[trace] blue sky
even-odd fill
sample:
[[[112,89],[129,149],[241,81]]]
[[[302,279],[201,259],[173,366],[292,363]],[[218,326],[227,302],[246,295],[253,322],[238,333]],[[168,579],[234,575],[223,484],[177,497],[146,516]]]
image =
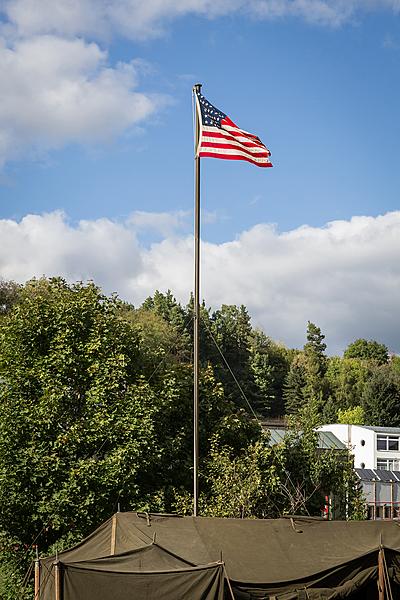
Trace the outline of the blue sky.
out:
[[[392,326],[399,273],[392,257],[398,252],[399,126],[400,5],[396,0],[366,1],[293,0],[216,2],[205,0],[170,2],[113,0],[114,12],[110,18],[103,0],[72,0],[70,13],[61,0],[34,5],[33,0],[1,1],[3,21],[0,61],[5,97],[0,112],[0,155],[2,162],[0,197],[0,222],[8,247],[3,246],[0,276],[19,280],[58,273],[70,279],[94,277],[107,291],[115,291],[137,303],[156,288],[171,288],[182,301],[191,289],[189,239],[192,228],[193,183],[192,84],[202,82],[204,95],[242,127],[259,135],[272,152],[273,169],[263,170],[245,163],[208,159],[202,160],[203,239],[205,243],[203,286],[208,303],[234,302],[247,304],[256,324],[289,345],[302,345],[307,318],[317,321],[330,337],[332,351],[339,351],[354,337],[375,337],[399,352],[398,330]],[[96,251],[85,251],[92,238],[86,232],[97,223],[120,232],[104,234],[104,254],[114,252],[109,269],[95,262]],[[207,277],[207,261],[228,273],[227,260],[238,280],[235,286],[218,282],[218,275]],[[110,249],[108,235],[127,238],[127,247]],[[47,228],[56,226],[45,215],[53,215],[60,228],[58,242]],[[347,258],[327,249],[335,238],[334,248],[349,246]],[[29,258],[15,259],[14,246],[26,248]],[[73,238],[79,235],[83,255],[77,258]],[[301,283],[290,286],[296,279],[289,266],[302,259],[295,272]],[[246,277],[246,257],[258,267]],[[310,239],[325,238],[316,255],[315,247]],[[384,289],[384,297],[375,306],[373,296]],[[364,311],[354,304],[365,294]],[[332,302],[332,280],[340,292]],[[235,258],[235,247],[242,244],[242,254]],[[383,233],[378,215],[386,215]],[[354,295],[349,295],[349,280],[354,283]],[[301,236],[297,246],[286,241]],[[36,222],[26,221],[27,215],[36,215]],[[167,251],[176,259],[172,267]],[[357,215],[365,221],[351,221]],[[263,235],[255,247],[261,228]]]

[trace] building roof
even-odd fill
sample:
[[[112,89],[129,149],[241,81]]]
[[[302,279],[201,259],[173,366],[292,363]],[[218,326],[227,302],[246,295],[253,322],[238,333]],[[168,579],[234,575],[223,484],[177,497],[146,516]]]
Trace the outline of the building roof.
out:
[[[361,426],[365,429],[368,429],[374,431],[378,433],[389,433],[400,435],[400,427],[390,427],[370,426]]]
[[[392,471],[376,469],[366,469],[356,468],[355,471],[357,475],[361,481],[389,481],[400,482],[400,472],[396,472]]]
[[[350,425],[351,427],[354,426],[373,431],[378,433],[395,434],[400,435],[400,427],[387,427],[375,426],[361,425],[343,424],[335,423],[331,423],[329,424],[328,424],[321,426],[325,428],[327,427],[331,427],[341,425],[348,427]]]
[[[332,449],[343,450],[347,448],[345,444],[340,441],[332,432],[328,431],[318,431],[318,448],[325,449]],[[289,430],[284,428],[265,428],[270,434],[270,445],[273,445],[281,443],[289,432]]]

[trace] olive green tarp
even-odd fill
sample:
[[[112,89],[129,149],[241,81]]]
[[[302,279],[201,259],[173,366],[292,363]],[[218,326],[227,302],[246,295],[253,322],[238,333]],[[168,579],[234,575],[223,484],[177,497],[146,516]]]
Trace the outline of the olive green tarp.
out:
[[[394,521],[325,521],[303,518],[268,520],[250,520],[163,516],[132,513],[117,513],[77,546],[58,555],[62,572],[63,600],[141,600],[157,598],[172,600],[183,598],[194,600],[221,600],[223,592],[223,568],[230,581],[236,598],[240,600],[275,598],[287,600],[306,598],[376,598],[379,548],[385,548],[385,562],[394,597],[400,597],[400,525]],[[40,600],[54,600],[54,557],[42,560]],[[229,598],[230,590],[225,586],[225,597]]]

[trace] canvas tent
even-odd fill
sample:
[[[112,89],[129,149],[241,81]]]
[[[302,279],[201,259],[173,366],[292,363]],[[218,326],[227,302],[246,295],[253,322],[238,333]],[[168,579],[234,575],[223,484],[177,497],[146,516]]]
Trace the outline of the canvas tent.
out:
[[[77,546],[54,557],[41,560],[40,600],[150,600],[161,599],[220,600],[234,596],[237,600],[266,599],[294,600],[299,599],[370,598],[400,597],[400,525],[395,521],[324,521],[308,518],[265,520],[250,520],[183,517],[134,513],[117,513]],[[380,577],[380,588],[385,587],[387,596],[379,595],[377,583]]]

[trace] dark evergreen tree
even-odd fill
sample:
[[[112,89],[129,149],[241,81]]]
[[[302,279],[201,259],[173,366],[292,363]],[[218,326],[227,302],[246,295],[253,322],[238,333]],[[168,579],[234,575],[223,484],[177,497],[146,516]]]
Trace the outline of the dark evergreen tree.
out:
[[[255,396],[257,393],[256,405],[261,414],[275,417],[284,415],[285,411],[283,396],[283,388],[289,368],[289,361],[286,349],[282,346],[275,343],[261,331],[257,330],[251,334],[250,351],[250,367],[254,378]]]
[[[400,427],[400,378],[399,374],[387,365],[382,365],[375,370],[366,384],[361,402],[365,412],[365,423],[374,426]]]
[[[306,389],[307,383],[307,372],[304,354],[300,353],[294,358],[292,362],[284,383],[283,392],[283,397],[286,414],[295,414],[304,406],[307,400],[307,393]]]
[[[327,358],[325,354],[326,346],[324,341],[325,337],[321,332],[320,328],[308,320],[307,333],[307,341],[304,347],[304,353],[306,365],[307,377],[307,397],[313,397],[319,401],[321,405],[321,411],[324,400],[328,397],[328,392],[325,378],[325,374],[327,369]]]

